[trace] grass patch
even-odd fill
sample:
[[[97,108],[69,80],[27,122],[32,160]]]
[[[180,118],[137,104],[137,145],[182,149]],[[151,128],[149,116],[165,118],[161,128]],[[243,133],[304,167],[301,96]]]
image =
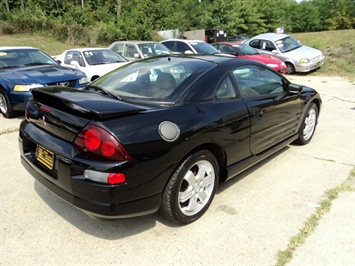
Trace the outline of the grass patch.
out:
[[[327,31],[310,33],[296,33],[291,35],[299,40],[303,44],[321,50],[325,56],[325,64],[319,69],[309,74],[309,75],[340,76],[348,79],[351,81],[355,81],[355,69],[354,65],[355,59],[355,29],[347,30]]]
[[[292,237],[288,245],[287,249],[278,252],[277,257],[277,261],[276,266],[283,266],[291,260],[294,252],[298,247],[304,244],[309,235],[313,232],[324,215],[329,212],[332,205],[332,201],[338,197],[339,193],[346,192],[350,191],[355,192],[355,187],[347,182],[335,188],[326,191],[323,197],[324,199],[319,203],[320,207],[316,209],[316,213],[311,216],[305,223],[296,236]],[[355,179],[355,168],[353,168],[350,173],[349,179]]]
[[[73,48],[79,48],[79,46],[73,47],[70,43],[66,42],[60,42],[52,37],[38,34],[14,34],[10,35],[0,35],[1,41],[1,46],[30,46],[38,48],[44,51],[50,55],[57,55],[61,53],[65,50]]]

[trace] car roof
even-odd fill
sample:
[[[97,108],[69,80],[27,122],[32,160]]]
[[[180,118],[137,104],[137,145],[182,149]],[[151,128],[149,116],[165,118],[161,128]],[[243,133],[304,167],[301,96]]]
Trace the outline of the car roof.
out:
[[[116,41],[112,43],[133,43],[138,44],[153,43],[158,43],[160,42],[152,41]]]
[[[252,39],[263,39],[273,41],[281,39],[290,36],[286,34],[269,33],[263,33],[265,34],[261,34],[253,37]]]
[[[206,41],[199,40],[185,39],[167,39],[169,40],[164,40],[161,42],[170,41],[179,41],[188,43],[195,42],[204,42]]]
[[[82,51],[80,52],[91,50],[89,51],[94,50],[107,50],[112,51],[112,50],[107,48],[93,47],[92,48],[88,47],[89,48],[74,48],[66,50],[67,51]]]
[[[12,50],[19,49],[17,50],[24,49],[34,49],[38,50],[38,48],[31,47],[27,46],[0,46],[0,50]]]
[[[232,46],[236,46],[247,45],[243,42],[217,42],[215,43],[214,43],[211,45],[216,44],[224,44]]]

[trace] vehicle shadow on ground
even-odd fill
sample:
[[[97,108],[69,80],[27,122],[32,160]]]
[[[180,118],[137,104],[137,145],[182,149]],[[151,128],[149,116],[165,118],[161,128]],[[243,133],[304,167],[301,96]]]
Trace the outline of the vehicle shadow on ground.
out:
[[[69,223],[84,232],[95,237],[110,240],[122,239],[128,237],[147,231],[155,227],[159,223],[168,227],[182,227],[168,220],[158,213],[140,217],[114,220],[106,220],[93,218],[58,197],[41,185],[38,181],[34,181],[34,189],[43,201],[43,203],[50,207],[53,211]],[[220,184],[217,190],[217,194],[221,193],[235,185],[241,180],[246,177],[254,171],[289,149],[289,147],[287,146],[269,157],[241,173],[237,176],[225,182]]]
[[[34,181],[34,189],[46,205],[52,209],[55,213],[50,215],[58,215],[72,225],[82,231],[92,236],[104,239],[111,240],[121,239],[135,235],[155,227],[159,218],[158,214],[154,214],[141,217],[112,220],[107,220],[90,217],[90,216],[58,197],[48,190],[37,181]]]
[[[225,182],[219,184],[219,186],[216,192],[216,194],[218,194],[222,193],[226,190],[230,189],[240,181],[242,180],[259,168],[273,160],[275,158],[279,156],[283,153],[290,149],[290,146],[286,146],[281,149],[267,158],[261,161],[249,168],[240,173],[236,176]],[[291,144],[291,146],[295,145],[297,144]]]

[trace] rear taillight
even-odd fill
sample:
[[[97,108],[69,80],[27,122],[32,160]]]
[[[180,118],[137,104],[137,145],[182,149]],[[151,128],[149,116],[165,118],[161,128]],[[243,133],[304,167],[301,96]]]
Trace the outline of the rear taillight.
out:
[[[130,157],[123,147],[119,142],[112,134],[105,130],[97,126],[93,125],[88,125],[79,133],[74,142],[75,146],[82,152],[103,158],[114,160],[123,161],[130,160]]]

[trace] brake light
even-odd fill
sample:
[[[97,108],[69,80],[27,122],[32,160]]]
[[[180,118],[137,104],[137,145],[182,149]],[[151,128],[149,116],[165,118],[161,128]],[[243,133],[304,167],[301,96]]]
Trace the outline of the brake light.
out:
[[[93,151],[97,150],[100,146],[101,142],[101,136],[98,130],[94,129],[95,128],[90,128],[84,132],[84,134],[83,138],[85,147],[90,150]]]
[[[93,125],[88,125],[79,133],[74,142],[75,147],[79,149],[81,152],[103,158],[114,160],[123,161],[130,160],[130,157],[118,140],[109,132],[97,126]]]

